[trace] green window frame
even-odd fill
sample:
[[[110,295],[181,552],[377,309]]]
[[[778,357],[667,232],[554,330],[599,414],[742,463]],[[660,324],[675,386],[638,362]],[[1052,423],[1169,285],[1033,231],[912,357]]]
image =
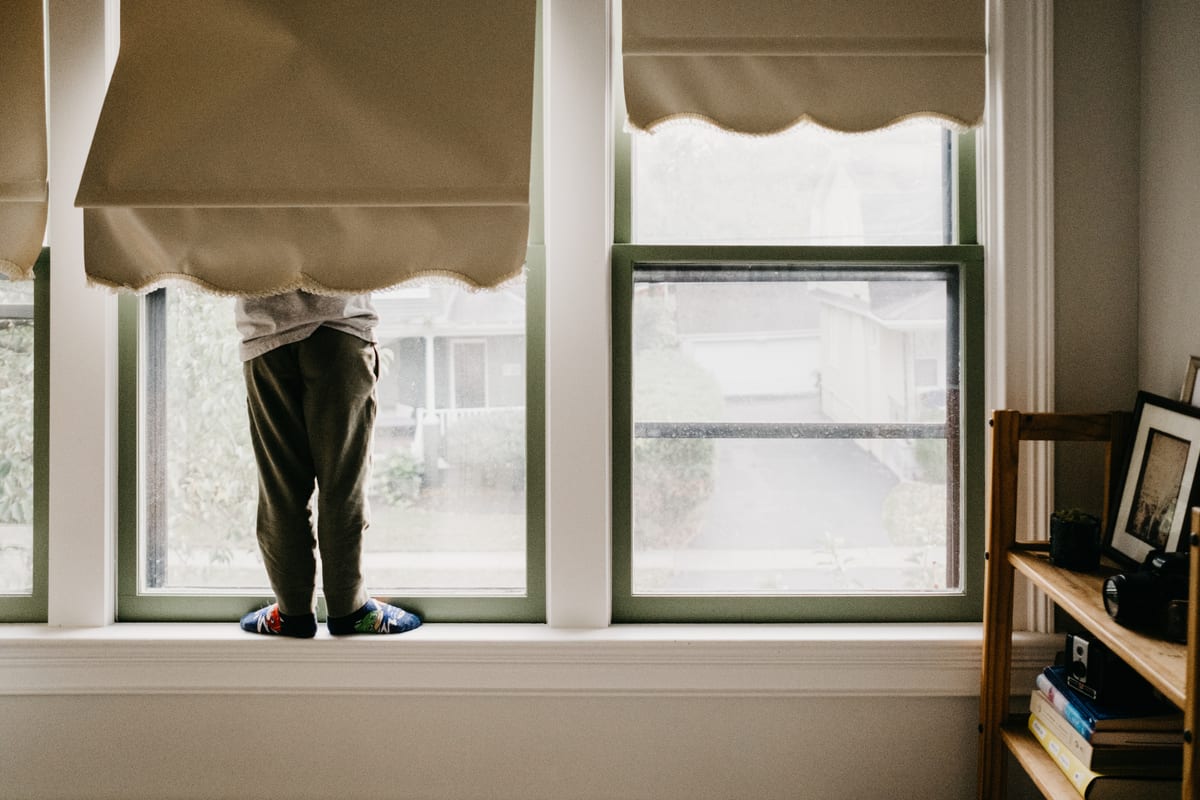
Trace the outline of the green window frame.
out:
[[[158,426],[147,425],[143,415],[157,393],[149,388],[159,379],[154,373],[167,367],[148,328],[163,330],[164,303],[133,296],[122,296],[118,303],[119,346],[118,559],[117,621],[233,621],[247,611],[271,601],[270,594],[248,594],[224,591],[141,590],[143,569],[154,555],[143,551],[144,497],[156,477],[145,473],[164,461],[155,454],[165,445],[148,431]],[[426,594],[390,598],[431,621],[457,622],[542,621],[545,615],[544,410],[541,399],[544,395],[544,246],[529,247],[526,270],[526,326],[526,587],[522,595]],[[324,600],[318,600],[318,615],[325,615]]]
[[[974,621],[981,617],[982,600],[983,472],[983,310],[982,250],[977,246],[881,247],[740,247],[615,245],[613,263],[613,521],[613,620],[618,623],[689,622]],[[631,405],[633,372],[632,310],[635,276],[639,270],[683,274],[732,267],[740,271],[769,270],[869,271],[876,275],[909,269],[944,271],[956,316],[958,384],[957,415],[949,412],[946,429],[958,422],[958,496],[959,564],[962,584],[958,591],[924,594],[754,594],[634,594],[633,584],[632,452],[636,434]],[[804,433],[782,432],[778,438],[805,438]],[[865,422],[861,427],[885,427]]]
[[[33,623],[46,621],[48,602],[48,525],[49,505],[48,488],[49,466],[48,450],[49,392],[49,286],[50,248],[43,248],[35,264],[32,315],[34,329],[33,417],[32,587],[30,594],[0,594],[0,621]]]

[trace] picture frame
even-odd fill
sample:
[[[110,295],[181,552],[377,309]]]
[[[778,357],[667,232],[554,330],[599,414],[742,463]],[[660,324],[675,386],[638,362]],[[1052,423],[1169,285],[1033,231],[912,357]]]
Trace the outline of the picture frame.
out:
[[[1194,355],[1189,357],[1189,361],[1181,391],[1180,401],[1195,406],[1200,406],[1200,393],[1197,392],[1196,380],[1198,369],[1200,369],[1200,356]]]
[[[1141,391],[1137,395],[1133,424],[1134,437],[1131,445],[1118,505],[1105,539],[1105,554],[1127,567],[1140,565],[1152,550],[1173,552],[1185,549],[1187,540],[1184,534],[1190,507],[1198,503],[1197,466],[1200,461],[1200,407]]]

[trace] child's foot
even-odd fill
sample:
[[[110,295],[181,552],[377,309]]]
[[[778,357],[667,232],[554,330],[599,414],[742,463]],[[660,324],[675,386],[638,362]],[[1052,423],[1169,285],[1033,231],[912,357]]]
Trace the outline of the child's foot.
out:
[[[245,631],[267,635],[279,635],[300,638],[311,638],[315,635],[317,626],[314,614],[298,615],[286,615],[280,612],[277,602],[269,606],[247,614],[241,619],[240,626]]]
[[[422,622],[418,616],[395,606],[370,598],[361,608],[349,615],[341,617],[328,617],[328,629],[332,635],[367,634],[394,634],[409,631],[420,626]]]

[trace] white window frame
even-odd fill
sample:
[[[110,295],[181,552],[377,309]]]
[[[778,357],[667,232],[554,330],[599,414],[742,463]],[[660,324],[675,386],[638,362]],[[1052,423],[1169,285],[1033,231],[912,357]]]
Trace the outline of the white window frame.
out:
[[[431,640],[445,660],[484,666],[456,678],[464,683],[489,671],[496,641],[514,637],[530,644],[511,657],[530,669],[507,669],[503,681],[534,683],[576,658],[602,669],[589,677],[571,675],[580,687],[632,680],[634,684],[687,682],[689,665],[713,667],[714,691],[725,666],[754,656],[782,684],[816,672],[796,668],[798,661],[828,671],[835,653],[840,678],[818,680],[813,691],[847,692],[847,681],[865,691],[922,692],[941,664],[957,670],[958,683],[937,695],[977,692],[978,627],[857,626],[815,632],[802,624],[772,631],[769,643],[746,654],[745,626],[718,626],[699,633],[688,629],[634,626],[610,628],[610,482],[609,253],[612,237],[611,0],[547,0],[545,8],[547,318],[546,322],[547,624],[505,633],[494,626],[466,626]],[[121,684],[122,661],[132,652],[175,663],[202,648],[196,642],[235,626],[115,625],[116,433],[116,297],[84,285],[82,213],[72,204],[116,49],[115,0],[48,0],[51,274],[49,627],[6,626],[0,638],[51,640],[34,650],[56,661],[95,640],[130,643],[131,650],[114,647],[109,672],[101,655],[77,662],[81,682]],[[981,239],[987,249],[987,406],[1052,411],[1053,298],[1051,5],[994,0],[989,5],[989,103],[982,168]],[[70,691],[68,675],[23,661],[30,684],[13,685],[18,691]],[[647,664],[671,661],[663,642],[706,642],[678,670],[639,679]],[[199,665],[162,678],[184,689],[222,685],[224,672]],[[1048,456],[1040,460],[1033,493],[1046,507],[1051,473]],[[334,664],[325,654],[291,661],[316,679]],[[1028,662],[1041,664],[1054,645],[1030,643]],[[235,667],[247,650],[234,645],[209,659],[227,654]],[[94,629],[81,637],[60,630],[73,627]],[[229,686],[239,686],[238,669],[229,669]],[[345,659],[355,660],[362,648],[345,648]],[[573,653],[554,667],[548,655]],[[29,652],[15,647],[6,658],[23,658]]]

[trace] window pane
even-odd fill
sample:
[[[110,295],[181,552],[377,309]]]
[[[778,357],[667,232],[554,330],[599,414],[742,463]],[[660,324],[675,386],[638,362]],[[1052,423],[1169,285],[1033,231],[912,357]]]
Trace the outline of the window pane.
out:
[[[952,274],[939,270],[846,271],[833,268],[767,269],[748,281],[746,270],[636,270],[633,315],[632,577],[634,594],[827,594],[940,592],[959,588],[955,413],[958,352]]]
[[[372,524],[366,535],[364,565],[372,593],[405,596],[424,594],[522,594],[525,589],[525,306],[521,289],[474,294],[447,285],[376,292],[381,370],[371,493]],[[244,387],[231,299],[175,288],[147,300],[146,421],[143,587],[149,590],[217,590],[270,593],[254,537],[256,475],[249,440]],[[155,358],[155,339],[162,341],[163,351]],[[155,392],[161,392],[161,407],[156,409]]]
[[[813,125],[802,125],[782,134],[759,137],[728,133],[703,124],[684,122],[662,126],[653,133],[632,135],[633,242],[645,244],[949,244],[952,134],[933,122],[915,121],[887,130],[858,134],[835,133]]]
[[[33,281],[10,281],[0,278],[0,594],[32,594],[33,578],[33,536],[34,472],[33,468],[34,356]]]

